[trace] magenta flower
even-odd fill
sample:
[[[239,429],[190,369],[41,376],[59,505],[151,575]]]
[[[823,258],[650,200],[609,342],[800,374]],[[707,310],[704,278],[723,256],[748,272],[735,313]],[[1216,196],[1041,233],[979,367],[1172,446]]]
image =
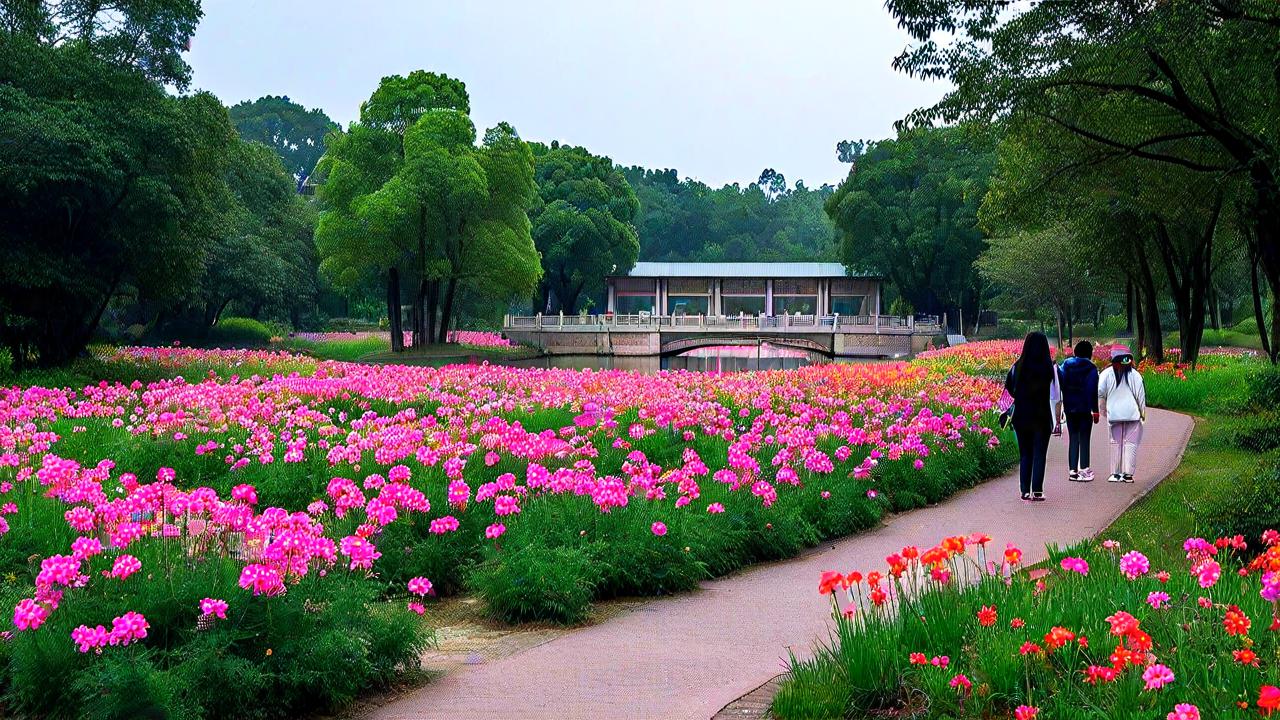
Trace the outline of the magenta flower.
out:
[[[1211,587],[1216,584],[1220,577],[1221,571],[1221,566],[1216,561],[1208,560],[1200,564],[1201,565],[1195,571],[1200,586],[1206,589]]]
[[[507,531],[504,524],[495,522],[488,526],[485,531],[485,537],[489,539],[496,539],[502,536]]]
[[[725,508],[722,503],[716,502],[710,503],[707,508],[707,512],[711,514],[717,514],[725,512]]]
[[[1121,557],[1119,564],[1120,570],[1128,579],[1133,580],[1147,573],[1150,569],[1150,565],[1147,557],[1140,552],[1136,551],[1130,551]]]
[[[662,537],[667,534],[667,526],[658,520],[651,525],[651,532],[656,536]]]
[[[1165,665],[1157,663],[1150,666],[1143,673],[1142,677],[1145,682],[1145,690],[1157,690],[1173,682],[1175,679],[1173,672]]]
[[[229,607],[228,603],[224,600],[212,598],[205,598],[200,601],[199,606],[202,615],[207,615],[211,614],[221,619],[226,619],[226,613]]]
[[[1146,602],[1154,609],[1160,609],[1166,606],[1170,598],[1169,594],[1162,591],[1156,591],[1148,594]]]
[[[117,557],[109,574],[109,576],[120,579],[124,579],[137,572],[141,569],[142,565],[140,561],[135,557],[131,555],[122,555]]]
[[[1073,557],[1066,557],[1061,562],[1061,567],[1065,570],[1078,573],[1087,576],[1089,571],[1089,565],[1083,558]]]
[[[36,630],[46,621],[50,614],[49,610],[32,599],[28,598],[20,601],[15,607],[13,621],[18,630]]]
[[[1180,703],[1174,706],[1174,710],[1167,714],[1166,720],[1201,720],[1201,715],[1196,705],[1185,703]]]
[[[425,596],[432,591],[432,584],[428,578],[418,576],[413,578],[408,581],[407,586],[408,591],[419,596]]]

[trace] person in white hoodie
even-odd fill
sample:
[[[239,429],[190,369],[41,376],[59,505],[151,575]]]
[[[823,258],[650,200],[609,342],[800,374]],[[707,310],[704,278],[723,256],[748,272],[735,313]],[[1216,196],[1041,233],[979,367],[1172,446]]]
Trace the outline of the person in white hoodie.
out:
[[[1108,477],[1109,482],[1133,483],[1138,449],[1141,442],[1146,412],[1146,400],[1143,379],[1135,367],[1132,354],[1128,347],[1116,344],[1110,351],[1111,365],[1100,376],[1098,390],[1102,413],[1109,423],[1112,452],[1112,474]]]

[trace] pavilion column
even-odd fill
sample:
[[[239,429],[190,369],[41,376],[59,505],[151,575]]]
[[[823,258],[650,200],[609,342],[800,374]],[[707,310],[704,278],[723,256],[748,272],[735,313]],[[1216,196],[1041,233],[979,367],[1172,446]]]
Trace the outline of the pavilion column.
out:
[[[712,280],[712,303],[709,314],[716,316],[722,315],[722,301],[721,297],[722,287],[722,280],[717,278]]]
[[[773,279],[766,279],[765,308],[765,316],[773,316]]]
[[[616,292],[615,281],[609,278],[607,286],[607,312],[612,313],[616,313]]]

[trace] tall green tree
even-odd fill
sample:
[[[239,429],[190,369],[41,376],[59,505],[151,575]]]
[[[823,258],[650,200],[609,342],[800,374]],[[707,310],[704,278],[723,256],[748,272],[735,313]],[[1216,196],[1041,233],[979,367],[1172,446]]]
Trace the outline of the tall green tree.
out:
[[[1132,3],[1127,0],[1078,0],[1017,4],[994,0],[888,0],[887,7],[917,42],[895,61],[895,67],[916,77],[948,79],[955,87],[936,105],[916,111],[905,122],[913,125],[964,120],[1049,123],[1088,145],[1088,163],[1103,159],[1127,163],[1144,162],[1243,187],[1243,197],[1232,198],[1238,225],[1275,298],[1280,292],[1280,137],[1276,136],[1280,90],[1275,73],[1280,64],[1280,4],[1255,0],[1186,0],[1179,2]]]
[[[468,102],[464,84],[446,76],[416,70],[407,77],[386,77],[361,110],[361,120],[344,133],[335,134],[319,168],[323,209],[316,232],[322,270],[339,286],[357,287],[372,274],[385,274],[393,349],[402,349],[400,310],[402,275],[409,279],[411,328],[416,343],[446,340],[459,291],[496,296],[531,293],[540,273],[526,214],[534,196],[532,153],[511,127],[504,124],[489,131],[480,147],[467,112]]]
[[[42,48],[76,48],[110,68],[131,69],[157,84],[171,84],[184,91],[190,82],[191,70],[181,55],[186,50],[202,15],[201,0],[127,0],[112,2],[49,0],[7,0],[0,4],[0,34]]]
[[[639,210],[639,202],[629,183],[609,158],[595,155],[580,147],[562,146],[554,142],[550,146],[534,143],[533,147],[538,197],[529,213],[534,241],[541,256],[543,274],[536,310],[541,311],[555,309],[570,313],[576,312],[581,296],[596,296],[604,289],[604,278],[611,274],[624,274],[635,265],[640,247],[634,223]]]
[[[896,139],[868,143],[843,182],[826,201],[826,208],[841,236],[841,260],[852,269],[882,273],[915,310],[939,315],[956,308],[975,318],[981,295],[980,280],[972,265],[983,248],[983,234],[976,215],[994,166],[994,154],[986,136],[961,128],[926,128],[902,134]]]
[[[180,81],[185,77],[177,53],[180,39],[198,16],[198,6],[186,15],[176,15],[186,3],[144,3],[149,15],[131,5],[121,11],[132,34],[83,32],[77,40],[54,45],[45,4],[5,4],[0,24],[0,224],[0,337],[19,366],[29,362],[52,366],[76,356],[91,338],[109,301],[127,285],[153,297],[180,294],[202,271],[206,238],[218,235],[225,217],[219,210],[228,150],[236,139],[223,106],[209,93],[170,97],[155,80]],[[124,53],[119,44],[126,36],[145,40],[136,53]],[[154,26],[132,26],[156,18]]]
[[[239,102],[229,109],[230,117],[243,140],[266,144],[277,153],[289,173],[299,182],[309,177],[325,150],[325,138],[329,133],[339,129],[338,125],[319,109],[308,110],[285,96],[265,96],[256,100]]]

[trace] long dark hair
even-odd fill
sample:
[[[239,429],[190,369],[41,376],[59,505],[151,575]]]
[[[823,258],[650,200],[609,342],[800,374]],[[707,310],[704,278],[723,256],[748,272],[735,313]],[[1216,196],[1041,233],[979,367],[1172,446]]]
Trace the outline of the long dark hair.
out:
[[[1035,331],[1028,334],[1025,338],[1021,354],[1014,367],[1015,377],[1020,384],[1024,381],[1031,383],[1051,383],[1054,364],[1047,336],[1043,333]]]

